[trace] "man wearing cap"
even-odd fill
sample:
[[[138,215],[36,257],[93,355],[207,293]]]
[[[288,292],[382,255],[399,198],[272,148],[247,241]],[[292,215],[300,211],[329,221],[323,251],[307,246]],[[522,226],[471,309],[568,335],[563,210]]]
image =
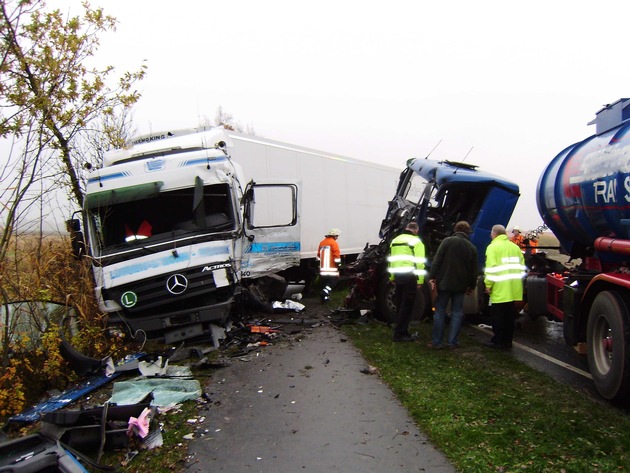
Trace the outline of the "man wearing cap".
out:
[[[425,249],[424,245],[418,236],[419,228],[417,222],[409,222],[402,234],[393,239],[390,245],[390,253],[388,259],[388,271],[390,275],[390,280],[394,281],[396,287],[395,292],[395,298],[397,310],[397,322],[392,339],[397,342],[406,342],[415,340],[410,335],[408,331],[417,290],[424,283],[425,267]]]
[[[521,234],[520,227],[518,226],[514,226],[512,230],[512,237],[509,239],[515,244],[523,251],[525,250],[527,245],[526,245],[524,236]]]
[[[319,272],[320,276],[320,283],[322,287],[320,295],[322,303],[330,301],[330,295],[339,278],[339,267],[341,263],[341,256],[339,247],[337,240],[341,232],[338,228],[333,228],[326,234],[324,239],[320,243],[318,249],[317,256],[320,266]]]

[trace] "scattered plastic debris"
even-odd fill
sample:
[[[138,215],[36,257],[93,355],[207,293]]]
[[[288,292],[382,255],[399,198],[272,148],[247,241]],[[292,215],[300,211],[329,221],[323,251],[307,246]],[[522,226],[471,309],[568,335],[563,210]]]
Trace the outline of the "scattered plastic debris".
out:
[[[271,304],[275,312],[278,309],[291,311],[300,312],[306,307],[302,304],[293,300],[288,299],[284,302],[275,301]]]
[[[146,408],[142,412],[139,417],[130,417],[128,423],[129,427],[128,434],[134,433],[140,437],[145,438],[149,433],[149,425],[153,415],[152,409]]]

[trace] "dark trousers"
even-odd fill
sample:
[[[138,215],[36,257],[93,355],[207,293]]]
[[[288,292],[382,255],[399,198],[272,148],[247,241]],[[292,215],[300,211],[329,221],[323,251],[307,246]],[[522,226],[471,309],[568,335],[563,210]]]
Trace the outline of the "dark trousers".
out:
[[[329,297],[337,284],[339,280],[339,276],[320,276],[321,293],[322,297]]]
[[[417,278],[414,276],[400,276],[395,278],[395,300],[397,308],[397,324],[394,330],[394,337],[402,337],[409,336],[408,328],[411,318],[417,291]]]
[[[490,308],[492,319],[492,324],[494,335],[491,340],[493,344],[503,347],[511,347],[515,325],[515,304],[513,300],[509,302],[499,303],[493,303]]]

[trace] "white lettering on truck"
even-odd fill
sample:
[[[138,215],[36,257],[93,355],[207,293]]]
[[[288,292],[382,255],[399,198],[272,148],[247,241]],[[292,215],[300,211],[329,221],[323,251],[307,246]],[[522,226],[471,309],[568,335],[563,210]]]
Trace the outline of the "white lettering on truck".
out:
[[[159,134],[161,135],[157,135],[146,137],[144,137],[132,142],[133,144],[134,145],[146,143],[155,141],[160,140],[166,139],[166,135],[164,134]]]
[[[608,181],[597,181],[593,182],[595,203],[599,203],[599,197],[601,197],[602,201],[607,204],[612,202],[616,202],[616,180],[612,180]]]
[[[212,271],[219,269],[226,268],[230,268],[232,264],[228,263],[224,263],[222,264],[208,265],[203,268],[201,272]]]

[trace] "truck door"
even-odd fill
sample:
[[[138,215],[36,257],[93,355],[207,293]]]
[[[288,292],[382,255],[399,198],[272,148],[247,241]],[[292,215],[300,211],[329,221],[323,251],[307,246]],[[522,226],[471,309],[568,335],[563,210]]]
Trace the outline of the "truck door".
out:
[[[243,251],[241,265],[241,278],[255,278],[280,271],[293,266],[299,265],[301,248],[300,241],[299,208],[300,199],[298,183],[282,183],[284,184],[251,181],[246,188],[244,196],[244,226]]]

